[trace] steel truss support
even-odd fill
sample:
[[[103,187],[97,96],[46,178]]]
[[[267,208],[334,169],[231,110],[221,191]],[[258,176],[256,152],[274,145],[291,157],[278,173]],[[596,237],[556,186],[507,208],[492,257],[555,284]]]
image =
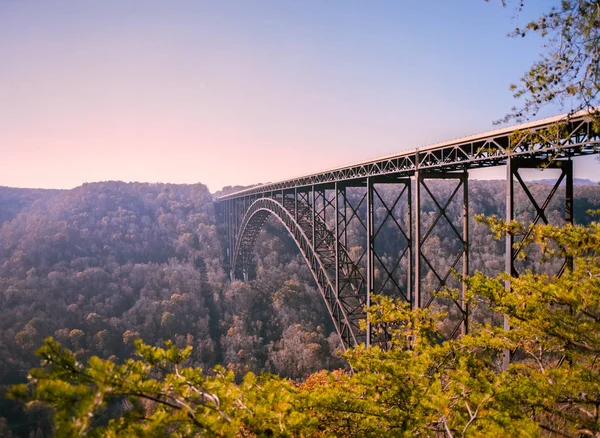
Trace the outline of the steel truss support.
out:
[[[374,241],[373,222],[374,218],[373,207],[373,192],[374,190],[372,178],[367,178],[366,197],[366,243],[365,247],[366,257],[366,278],[366,302],[365,307],[367,312],[368,312],[371,306],[371,295],[374,291],[374,252]],[[368,313],[366,319],[366,344],[367,348],[370,347],[373,340],[373,329]]]
[[[228,245],[232,279],[239,278],[247,280],[253,258],[252,250],[261,229],[270,215],[275,214],[296,237],[301,236],[303,241],[296,241],[306,257],[319,259],[309,264],[326,301],[341,338],[346,346],[362,343],[388,348],[389,338],[385,327],[373,327],[367,322],[367,330],[361,329],[360,322],[366,319],[365,309],[369,307],[372,294],[382,294],[410,301],[412,292],[412,211],[411,182],[409,178],[379,176],[338,183],[271,192],[266,196],[255,196],[245,199],[225,201],[224,206],[229,238]]]
[[[515,220],[514,202],[515,194],[515,179],[526,196],[528,201],[535,211],[535,216],[524,235],[516,242],[514,234],[506,233],[505,264],[505,272],[514,277],[518,277],[519,273],[515,263],[519,255],[524,249],[535,225],[541,222],[546,225],[550,223],[546,213],[548,207],[556,195],[559,188],[564,180],[565,190],[565,223],[570,224],[574,223],[573,208],[573,165],[571,160],[556,160],[550,161],[543,159],[530,159],[508,158],[507,164],[506,211],[506,219],[507,223]],[[555,183],[540,206],[520,174],[519,169],[560,169],[560,174]],[[573,262],[572,258],[566,258],[559,269],[556,275],[561,276],[565,269],[573,269]],[[506,370],[510,363],[512,352],[504,351],[503,366]],[[510,327],[508,318],[504,317],[504,328],[509,331]],[[505,288],[510,289],[510,281],[506,281]]]
[[[410,302],[414,307],[447,306],[449,322],[442,328],[450,336],[468,332],[469,310],[465,302],[464,283],[457,297],[441,297],[438,293],[450,286],[461,287],[451,272],[458,271],[464,275],[469,273],[468,200],[468,169],[508,164],[506,218],[513,220],[515,180],[535,210],[532,224],[548,223],[547,208],[562,182],[566,184],[565,196],[566,222],[573,222],[573,178],[571,157],[597,154],[600,136],[589,114],[581,113],[566,118],[556,125],[556,118],[521,127],[509,128],[358,164],[276,183],[261,185],[220,197],[220,217],[227,232],[226,247],[230,277],[247,279],[251,273],[252,248],[268,215],[276,215],[292,235],[301,250],[324,297],[344,346],[360,343],[386,345],[385,328],[369,326],[368,331],[361,330],[359,323],[365,316],[364,308],[371,305],[371,294],[391,295]],[[541,166],[561,169],[561,176],[544,202],[538,204],[519,173],[519,169]],[[513,236],[506,236],[506,272],[517,276],[522,263],[518,258],[528,237],[515,244]],[[427,183],[435,179],[458,181],[447,202],[434,197]],[[445,229],[444,235],[452,235],[449,253],[435,252],[438,227]],[[573,264],[567,259],[559,271],[559,275]],[[414,199],[410,179],[414,175]]]
[[[228,246],[227,250],[229,261],[229,271],[230,279],[232,282],[235,278],[233,262],[233,250],[235,245],[235,241],[236,235],[234,232],[233,224],[234,220],[234,212],[233,210],[234,200],[228,200],[225,207],[226,213],[227,228],[228,238]]]
[[[534,226],[541,222],[546,225],[550,223],[546,214],[549,205],[555,197],[559,188],[564,180],[565,186],[565,223],[573,224],[573,168],[571,160],[552,161],[531,159],[523,160],[512,158],[507,161],[507,185],[506,218],[507,222],[514,220],[514,186],[515,179],[525,194],[530,204],[535,210],[535,216],[524,235],[516,243],[513,235],[506,234],[506,272],[515,277],[520,274],[515,266],[515,262],[520,254],[524,249],[527,241],[531,235]],[[519,172],[520,169],[557,169],[561,171],[557,180],[541,205],[537,201]],[[558,271],[559,277],[566,269],[572,265],[572,260],[566,259]]]
[[[370,192],[370,203],[375,212],[371,214],[372,222],[370,242],[372,247],[373,266],[374,276],[372,287],[373,293],[391,296],[410,302],[412,291],[412,210],[411,180],[407,178],[389,178],[371,178],[373,182]]]
[[[261,199],[270,199],[282,206],[309,242],[311,253],[319,259],[319,266],[331,281],[333,296],[329,298],[332,315],[347,346],[359,342],[386,347],[388,339],[385,327],[368,327],[366,332],[359,329],[360,320],[366,318],[364,308],[370,306],[372,293],[393,296],[412,303],[413,307],[446,306],[453,323],[446,331],[449,338],[468,331],[468,311],[463,284],[458,297],[451,299],[437,296],[453,281],[453,269],[467,276],[469,272],[468,172],[420,172],[415,173],[414,210],[410,179],[397,177],[370,177],[324,185],[270,192],[266,197],[257,195],[223,201],[221,213],[227,229],[227,249],[231,277],[247,280],[252,259],[252,247],[269,214],[262,213],[249,220],[246,216],[252,205]],[[531,224],[549,223],[546,211],[561,185],[565,183],[565,219],[568,224],[573,222],[573,174],[571,160],[553,161],[508,159],[506,220],[514,220],[515,180],[536,212]],[[521,168],[541,168],[560,169],[560,175],[544,202],[538,203],[519,172]],[[429,248],[438,228],[444,226],[458,243],[453,254],[444,254],[445,266],[440,266],[439,259]],[[515,263],[531,230],[515,244],[512,234],[507,236],[506,271],[518,276]],[[444,202],[435,197],[429,185],[432,180],[456,181]],[[572,261],[566,260],[559,273],[570,266]]]
[[[341,184],[335,184],[332,206],[334,210],[331,217],[334,221],[333,228],[335,262],[333,275],[335,279],[336,292],[340,300],[348,310],[348,314],[356,327],[360,326],[360,321],[366,318],[365,308],[369,306],[369,295],[367,287],[368,266],[366,260],[365,242],[361,238],[367,229],[366,204],[366,183],[364,179]],[[363,342],[370,344],[371,340],[371,332],[368,328],[366,331],[360,330],[360,336]],[[351,243],[355,248],[348,247]]]
[[[345,346],[351,346],[365,341],[365,332],[360,327],[360,320],[364,319],[365,293],[364,280],[359,269],[354,265],[345,248],[335,239],[335,235],[328,225],[336,220],[335,203],[340,199],[335,197],[335,187],[314,187],[307,191],[290,191],[275,193],[268,197],[258,198],[244,204],[242,209],[235,211],[231,222],[240,225],[230,227],[236,237],[233,243],[232,259],[233,273],[248,280],[248,267],[252,260],[252,251],[257,238],[267,219],[272,215],[276,216],[286,227],[301,250],[322,293],[340,336]],[[343,288],[337,285],[344,284]]]
[[[412,206],[411,183],[410,178],[390,177],[368,177],[365,184],[365,192],[361,201],[367,205],[363,214],[365,237],[364,255],[366,262],[366,308],[370,307],[372,294],[389,296],[409,302],[412,288],[412,221],[411,210]],[[377,345],[384,350],[390,347],[390,337],[386,325],[372,326],[367,319],[367,345]],[[358,216],[359,205],[354,208],[350,207],[351,215]]]
[[[414,293],[411,298],[413,308],[425,308],[433,305],[446,307],[448,314],[449,328],[444,330],[445,334],[450,338],[456,337],[460,333],[464,334],[468,332],[468,307],[465,299],[466,293],[464,281],[462,282],[458,297],[440,298],[439,294],[447,288],[453,279],[453,270],[461,273],[463,277],[469,275],[468,190],[468,171],[458,173],[450,172],[430,172],[416,171],[415,176],[415,197],[414,220],[415,226],[414,253]],[[454,254],[443,254],[450,260],[443,266],[439,266],[440,257],[435,254],[435,248],[426,244],[434,235],[434,231],[445,223],[448,226],[454,239],[458,241]],[[458,182],[445,202],[441,202],[433,193],[427,184],[427,180],[454,180]],[[449,208],[460,201],[462,193],[462,200],[459,217],[453,217],[449,212]],[[430,198],[429,211],[424,211],[425,206],[423,196],[424,192]],[[458,265],[462,259],[462,268]],[[426,215],[429,220],[424,220]]]

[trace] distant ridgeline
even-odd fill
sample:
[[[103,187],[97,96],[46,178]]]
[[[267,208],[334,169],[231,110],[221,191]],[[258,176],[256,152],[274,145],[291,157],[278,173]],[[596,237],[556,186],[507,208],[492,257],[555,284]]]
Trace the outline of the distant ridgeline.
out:
[[[105,182],[84,185],[72,190],[0,189],[0,393],[0,437],[10,430],[14,436],[29,436],[30,432],[46,435],[50,426],[47,412],[24,413],[4,397],[4,386],[25,380],[26,371],[40,363],[33,353],[47,336],[52,336],[83,358],[91,355],[122,360],[131,355],[133,339],[141,338],[148,344],[161,344],[170,338],[180,347],[193,346],[192,364],[207,368],[222,363],[241,373],[246,367],[254,371],[266,370],[296,379],[318,370],[344,367],[344,363],[335,353],[340,343],[319,292],[315,289],[311,274],[290,237],[274,222],[268,224],[256,243],[257,272],[256,281],[229,283],[224,268],[224,232],[216,223],[211,194],[203,184],[188,185]],[[504,269],[504,242],[494,240],[486,226],[472,221],[471,225],[471,268],[492,275]],[[469,208],[476,214],[504,216],[504,181],[469,181]],[[589,222],[588,210],[600,209],[600,188],[594,182],[575,179],[575,222]],[[454,244],[443,227],[427,241],[443,255],[445,246]],[[531,185],[532,194],[541,200],[551,188],[549,180]],[[559,194],[550,206],[549,215],[562,215],[564,199]],[[431,190],[442,197],[447,188],[440,182],[431,184]],[[391,255],[399,250],[391,238],[383,250]],[[523,202],[520,217],[535,214]],[[526,194],[519,193],[515,203],[517,209]],[[461,214],[458,208],[447,212],[452,218]]]
[[[595,186],[599,184],[598,182],[595,182],[588,179],[574,178],[573,179],[573,185],[576,186]],[[556,182],[556,180],[548,179],[542,179],[540,180],[536,180],[535,182],[536,184],[551,185],[553,186]],[[561,186],[565,186],[566,182],[562,181],[560,185]]]
[[[60,193],[60,190],[28,189],[18,188],[0,187],[0,225],[7,221],[11,221],[17,214],[28,207],[35,202],[50,198]]]

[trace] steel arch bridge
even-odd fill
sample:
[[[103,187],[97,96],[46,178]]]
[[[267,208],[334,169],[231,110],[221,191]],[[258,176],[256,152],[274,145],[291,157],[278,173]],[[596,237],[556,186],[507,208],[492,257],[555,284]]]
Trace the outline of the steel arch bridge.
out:
[[[387,337],[384,329],[372,327],[366,317],[372,294],[395,295],[417,308],[432,306],[438,299],[438,292],[450,284],[453,270],[469,275],[469,243],[468,170],[506,165],[506,220],[514,220],[515,184],[523,190],[535,211],[534,223],[549,223],[546,210],[562,183],[565,193],[565,222],[573,223],[573,157],[596,154],[600,145],[600,133],[588,111],[568,116],[560,116],[467,137],[347,166],[273,183],[263,184],[217,198],[218,216],[227,229],[227,256],[231,279],[247,279],[253,256],[253,248],[261,229],[270,216],[277,218],[292,236],[307,264],[320,291],[344,347],[349,347],[360,343],[377,344],[386,349]],[[544,202],[538,203],[518,171],[525,168],[558,169],[561,173]],[[425,246],[435,229],[444,223],[457,243],[452,254],[444,254],[449,263],[440,267]],[[446,300],[450,317],[450,337],[468,331],[469,314],[463,283],[458,299]],[[518,276],[515,260],[522,248],[512,235],[506,235],[505,271]],[[436,198],[430,187],[432,179],[449,181],[453,187],[446,200]],[[382,248],[391,236],[385,234],[384,226],[393,230],[394,242],[400,249],[397,254],[388,254]],[[447,212],[452,205],[461,211],[458,220]],[[425,195],[431,200],[429,212],[421,207]],[[360,320],[366,320],[365,329],[361,328]],[[570,263],[566,260],[560,272]]]

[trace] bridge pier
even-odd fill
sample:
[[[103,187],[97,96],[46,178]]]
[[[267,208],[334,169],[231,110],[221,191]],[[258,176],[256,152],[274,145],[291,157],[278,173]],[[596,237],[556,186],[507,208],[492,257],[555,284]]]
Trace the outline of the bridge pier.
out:
[[[374,191],[373,178],[367,176],[366,180],[367,190],[366,199],[366,243],[365,247],[366,253],[366,289],[366,309],[367,313],[366,320],[366,344],[367,348],[371,346],[372,338],[373,334],[370,319],[368,313],[371,306],[371,294],[374,293],[374,257],[375,257],[373,220],[374,222],[373,205],[373,193]]]
[[[535,225],[541,221],[545,224],[551,224],[546,214],[549,205],[555,199],[559,188],[564,181],[565,188],[565,216],[564,220],[565,224],[574,224],[573,207],[573,163],[570,158],[566,160],[554,160],[530,158],[526,159],[509,157],[506,166],[507,175],[506,180],[506,222],[509,223],[515,219],[514,201],[515,197],[515,179],[519,188],[525,193],[528,203],[535,209],[535,216],[528,227],[524,235],[516,242],[513,234],[507,232],[505,236],[506,241],[505,256],[505,272],[513,277],[518,277],[519,273],[516,264],[519,255],[524,249]],[[560,169],[560,174],[544,200],[540,205],[529,189],[528,185],[523,179],[519,171],[523,169]],[[567,269],[573,269],[573,262],[572,258],[567,257],[557,272],[558,277]],[[503,368],[507,369],[510,363],[513,352],[505,350],[503,360]],[[510,323],[506,315],[503,319],[505,329],[510,331]],[[506,280],[505,286],[508,291],[511,287],[510,281]]]
[[[535,216],[524,235],[515,244],[513,235],[506,234],[506,272],[515,277],[519,275],[515,262],[520,254],[524,249],[527,241],[533,230],[533,226],[539,223],[551,224],[546,214],[549,205],[555,198],[559,188],[564,181],[565,189],[565,223],[573,224],[573,166],[571,160],[556,160],[550,161],[543,159],[526,159],[510,158],[507,162],[507,186],[506,221],[509,222],[515,219],[514,214],[515,179],[518,183],[518,187],[526,194],[528,204],[534,208]],[[555,169],[560,170],[560,174],[544,200],[540,205],[531,192],[527,184],[519,173],[520,169]],[[572,266],[572,260],[566,259],[559,269],[558,275],[561,275],[564,270]]]
[[[461,281],[459,297],[455,298],[440,299],[437,295],[449,286],[453,279],[453,270],[459,271],[463,277],[469,276],[469,241],[468,180],[468,170],[460,172],[427,172],[419,171],[415,172],[415,208],[414,212],[415,232],[415,244],[414,295],[411,300],[413,308],[426,308],[432,305],[447,305],[449,318],[454,318],[453,325],[447,334],[449,338],[468,333],[468,306],[466,302],[466,285]],[[458,248],[450,264],[446,266],[436,266],[432,256],[424,250],[424,245],[436,228],[442,224],[444,219],[450,228],[451,235],[458,240]],[[438,200],[427,184],[427,180],[453,180],[457,182],[454,188],[445,202]],[[455,224],[447,211],[452,204],[457,202],[461,204],[460,224]],[[428,223],[424,221],[423,190],[428,196],[432,205],[427,213],[434,213],[434,219]],[[424,288],[424,272],[432,278],[433,286],[426,292]],[[461,266],[457,269],[462,260]]]
[[[366,183],[366,240],[368,305],[370,306],[371,294],[390,296],[410,303],[413,287],[412,269],[413,247],[413,237],[412,183],[410,178],[394,176],[379,176],[377,177],[368,177]],[[378,345],[383,349],[389,348],[389,334],[386,326],[371,327],[371,344]]]

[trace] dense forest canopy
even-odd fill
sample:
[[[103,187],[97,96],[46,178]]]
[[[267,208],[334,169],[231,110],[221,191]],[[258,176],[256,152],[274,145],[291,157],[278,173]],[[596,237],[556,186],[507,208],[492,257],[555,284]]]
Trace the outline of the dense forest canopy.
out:
[[[228,364],[239,373],[247,367],[253,370],[268,370],[295,377],[323,368],[344,366],[334,353],[338,340],[330,336],[332,327],[306,269],[294,252],[293,243],[286,239],[264,238],[260,249],[267,263],[257,280],[247,284],[227,282],[223,267],[223,249],[214,214],[213,197],[203,185],[132,184],[106,182],[86,185],[67,191],[34,191],[4,188],[0,192],[3,198],[2,210],[6,218],[0,229],[0,330],[0,383],[3,395],[7,385],[24,380],[29,368],[39,363],[33,354],[46,336],[52,336],[84,357],[91,355],[122,360],[131,355],[134,340],[140,338],[151,344],[161,345],[170,339],[179,347],[194,346],[193,364],[207,369],[219,363]],[[15,420],[18,426],[12,433],[27,436],[28,423],[3,396],[0,416]],[[298,347],[310,349],[305,356]]]
[[[8,385],[23,382],[29,369],[39,364],[34,353],[50,335],[82,360],[94,355],[121,363],[133,354],[135,340],[141,339],[148,345],[164,346],[170,339],[178,348],[194,347],[186,363],[208,371],[220,363],[240,378],[246,371],[269,372],[299,380],[319,370],[345,368],[348,362],[338,356],[339,342],[326,308],[292,239],[277,222],[268,222],[256,245],[256,278],[246,283],[229,281],[224,269],[224,231],[216,221],[213,197],[205,186],[104,182],[62,191],[42,191],[0,188],[5,219],[0,229],[0,374],[3,396]],[[503,243],[495,240],[486,225],[471,221],[472,268],[493,275],[503,270]],[[33,431],[44,437],[52,424],[35,410],[24,412],[18,404],[3,397],[0,406],[1,427],[15,436],[26,436]],[[503,216],[504,184],[499,181],[470,181],[470,213]],[[576,186],[575,217],[582,224],[590,220],[587,210],[600,208],[600,189],[594,185]],[[429,248],[442,254],[454,244],[447,230],[442,227],[433,235]],[[560,224],[565,191],[560,189],[548,215]],[[535,213],[519,192],[517,205],[523,205],[516,215],[525,221]],[[394,228],[388,223],[390,237],[382,250],[393,256],[398,251],[393,238]],[[532,184],[533,194],[542,200],[551,188],[546,184]],[[432,190],[441,197],[451,189],[443,183],[431,184]],[[450,217],[460,216],[460,203],[448,208]],[[352,233],[355,245],[363,242],[359,226]],[[424,199],[423,210],[433,209],[432,201]]]

